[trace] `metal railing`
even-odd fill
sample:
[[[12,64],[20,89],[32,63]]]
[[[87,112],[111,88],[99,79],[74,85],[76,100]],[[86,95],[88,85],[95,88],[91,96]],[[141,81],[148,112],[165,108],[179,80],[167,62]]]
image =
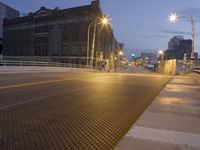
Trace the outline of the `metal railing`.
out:
[[[192,72],[196,72],[196,73],[200,74],[200,66],[197,66],[193,68],[192,71]]]
[[[91,68],[86,65],[78,64],[67,63],[51,62],[34,61],[20,61],[4,60],[0,60],[0,66],[39,66],[54,67],[62,67],[77,68]]]

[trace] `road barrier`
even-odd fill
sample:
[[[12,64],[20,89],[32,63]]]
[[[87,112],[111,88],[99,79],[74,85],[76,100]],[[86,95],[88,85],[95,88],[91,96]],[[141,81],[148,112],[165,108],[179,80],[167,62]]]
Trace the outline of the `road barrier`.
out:
[[[192,71],[192,72],[196,72],[196,73],[200,74],[200,66],[197,66],[193,68]]]
[[[0,60],[0,66],[39,66],[54,67],[62,67],[77,68],[90,68],[90,66],[88,66],[80,64],[64,63],[53,62],[49,62],[33,61],[20,61],[4,60]]]

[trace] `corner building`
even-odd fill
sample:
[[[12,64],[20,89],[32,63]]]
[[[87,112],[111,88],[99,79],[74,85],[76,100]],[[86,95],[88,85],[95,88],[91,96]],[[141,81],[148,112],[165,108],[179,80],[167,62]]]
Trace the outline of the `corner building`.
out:
[[[13,8],[12,8],[9,6],[1,2],[0,3],[0,55],[2,54],[3,44],[3,19],[6,18],[11,19],[19,17],[19,11],[18,11]]]
[[[95,38],[94,50],[93,57],[94,61],[93,62],[94,65],[98,63],[98,61],[105,60],[112,60],[115,55],[118,51],[122,49],[121,44],[117,42],[110,25],[104,26],[98,22],[98,18],[102,18],[104,14],[100,6],[100,2],[97,0],[96,1],[92,1],[90,5],[88,5],[60,10],[59,8],[49,9],[42,7],[34,13],[30,13],[26,16],[8,20],[9,19],[4,19],[4,59],[25,60],[29,60],[52,61],[70,63],[82,64],[86,64],[87,60],[87,56],[88,28],[90,24],[96,20],[96,31],[95,29],[95,25],[91,25],[89,32],[89,62],[92,57],[92,51],[91,53],[94,36]]]

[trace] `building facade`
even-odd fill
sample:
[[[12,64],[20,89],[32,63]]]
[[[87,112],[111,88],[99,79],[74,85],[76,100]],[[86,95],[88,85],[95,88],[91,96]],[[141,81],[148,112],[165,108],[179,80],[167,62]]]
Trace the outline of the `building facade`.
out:
[[[165,52],[164,54],[164,58],[167,60],[172,59],[183,60],[188,61],[186,60],[190,60],[191,56],[192,48],[192,40],[190,39],[184,39],[183,36],[176,36],[172,38],[168,43],[168,48]],[[195,60],[199,59],[198,58],[198,53],[194,53]]]
[[[4,39],[5,43],[3,48],[5,52],[5,59],[35,60],[48,61],[57,61],[61,62],[70,63],[86,64],[88,57],[89,61],[93,60],[93,64],[97,63],[97,61],[101,61],[107,59],[111,60],[112,54],[120,48],[120,44],[116,41],[112,30],[110,26],[111,25],[103,26],[99,18],[103,18],[104,14],[100,6],[100,2],[97,0],[96,1],[92,1],[90,5],[88,5],[60,10],[57,8],[53,9],[49,9],[42,7],[34,13],[30,13],[26,16],[14,19],[9,20],[9,19],[4,20]],[[87,47],[89,46],[89,51],[89,55],[87,55]],[[89,45],[88,44],[88,36],[89,38]]]
[[[5,4],[4,5],[1,1],[0,3],[0,55],[1,55],[3,47],[3,19],[6,18],[10,19],[19,17],[19,11],[16,10],[10,7]]]
[[[182,36],[174,36],[173,39],[172,37],[168,43],[168,49],[177,49],[179,45],[181,40],[184,40],[184,37]]]

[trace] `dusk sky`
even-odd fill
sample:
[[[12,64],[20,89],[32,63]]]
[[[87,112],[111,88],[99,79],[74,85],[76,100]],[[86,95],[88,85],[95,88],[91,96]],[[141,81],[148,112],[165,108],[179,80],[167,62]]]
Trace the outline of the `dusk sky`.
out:
[[[191,26],[190,22],[184,21],[179,21],[173,25],[167,21],[167,15],[171,12],[176,12],[177,15],[188,16],[193,15],[195,19],[196,27],[195,50],[200,53],[200,0],[101,0],[101,6],[103,10],[106,14],[110,16],[113,30],[118,41],[125,43],[125,49],[127,50],[127,54],[130,55],[132,52],[138,54],[143,51],[148,52],[155,52],[160,48],[166,49],[170,38],[176,35],[183,35],[185,39],[191,38]],[[37,10],[42,6],[53,8],[57,7],[61,8],[68,8],[77,6],[90,4],[91,0],[0,0],[4,3],[18,10],[22,13],[33,12]]]

